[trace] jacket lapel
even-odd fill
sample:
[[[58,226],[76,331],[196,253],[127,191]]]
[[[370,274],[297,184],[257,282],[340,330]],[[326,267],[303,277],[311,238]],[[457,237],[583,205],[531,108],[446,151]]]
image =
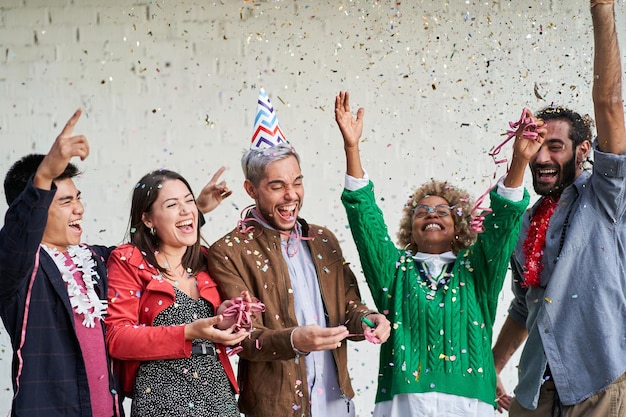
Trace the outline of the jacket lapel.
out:
[[[73,317],[73,312],[70,303],[66,285],[56,264],[46,250],[39,248],[40,258],[40,267],[44,274],[62,301],[67,313],[68,313],[69,317]]]

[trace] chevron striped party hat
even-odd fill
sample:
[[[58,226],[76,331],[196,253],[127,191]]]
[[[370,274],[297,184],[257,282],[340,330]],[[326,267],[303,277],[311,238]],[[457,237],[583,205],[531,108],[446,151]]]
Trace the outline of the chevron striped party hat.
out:
[[[254,130],[251,142],[250,149],[261,151],[265,149],[270,148],[282,143],[286,144],[290,143],[286,139],[281,129],[273,107],[265,90],[261,87],[259,94],[257,112],[254,124]]]

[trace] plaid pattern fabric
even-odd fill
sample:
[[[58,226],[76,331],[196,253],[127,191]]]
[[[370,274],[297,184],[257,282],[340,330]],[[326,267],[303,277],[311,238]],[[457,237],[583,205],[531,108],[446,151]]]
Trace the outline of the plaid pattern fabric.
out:
[[[47,211],[55,191],[54,186],[51,191],[37,190],[30,182],[25,191],[14,202],[6,213],[4,226],[0,232],[0,315],[10,336],[14,353],[12,375],[15,395],[12,406],[12,416],[55,417],[81,416],[86,417],[92,415],[87,377],[82,355],[75,332],[73,316],[65,285],[55,264],[48,254],[39,247],[47,219]],[[91,247],[96,262],[99,279],[95,288],[100,298],[106,299],[107,292],[105,263],[111,249],[104,247]],[[114,379],[110,378],[113,388]],[[22,328],[26,321],[26,329]]]

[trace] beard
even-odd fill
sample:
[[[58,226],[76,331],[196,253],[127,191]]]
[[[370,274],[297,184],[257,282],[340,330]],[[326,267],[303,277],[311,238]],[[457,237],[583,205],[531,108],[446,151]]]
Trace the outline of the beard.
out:
[[[553,165],[536,165],[532,167],[533,177],[533,187],[536,193],[541,196],[560,195],[565,188],[574,182],[577,176],[575,152],[573,152],[572,157],[560,167]],[[557,169],[558,172],[555,184],[543,184],[538,182],[537,177],[538,176],[537,171],[541,169],[545,169],[550,168]]]

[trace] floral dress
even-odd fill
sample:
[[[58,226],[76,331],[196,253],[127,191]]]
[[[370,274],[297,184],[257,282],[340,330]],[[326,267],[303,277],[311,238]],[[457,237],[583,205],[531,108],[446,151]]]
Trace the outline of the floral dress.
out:
[[[222,365],[214,353],[203,355],[192,355],[188,358],[160,360],[142,362],[137,373],[131,410],[131,417],[147,416],[154,417],[185,417],[189,416],[216,417],[240,417],[234,393]],[[175,287],[176,301],[156,316],[153,326],[168,326],[189,323],[201,318],[207,318],[214,315],[213,306],[202,298],[195,300]],[[194,342],[203,342],[207,345],[215,345],[207,340],[194,340]]]

